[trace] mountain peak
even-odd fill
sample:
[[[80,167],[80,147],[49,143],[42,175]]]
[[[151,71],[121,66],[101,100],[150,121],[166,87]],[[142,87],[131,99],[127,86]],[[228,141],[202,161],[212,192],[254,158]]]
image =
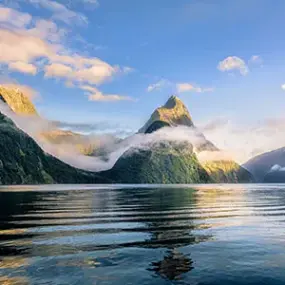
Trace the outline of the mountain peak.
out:
[[[35,107],[28,97],[17,88],[8,88],[2,85],[0,85],[0,99],[6,103],[16,114],[23,115],[37,115],[37,111],[36,111]]]
[[[184,105],[183,103],[177,96],[173,95],[172,94],[163,107],[166,108],[170,109],[175,107],[176,105],[180,104]]]
[[[191,117],[187,108],[181,100],[176,96],[172,95],[168,100],[163,106],[156,109],[151,116],[151,117],[143,127],[138,131],[141,133],[149,133],[157,130],[162,127],[169,126],[175,127],[180,125],[184,126],[193,127],[194,125]]]

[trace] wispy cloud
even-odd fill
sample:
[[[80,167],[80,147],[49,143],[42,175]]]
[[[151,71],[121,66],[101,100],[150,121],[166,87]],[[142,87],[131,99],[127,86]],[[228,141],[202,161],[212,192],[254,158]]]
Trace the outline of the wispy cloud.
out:
[[[66,6],[58,2],[50,0],[28,0],[29,2],[37,7],[46,9],[52,13],[52,18],[58,21],[61,21],[67,24],[80,24],[80,25],[89,23],[87,17],[80,13],[73,11]]]
[[[180,83],[176,84],[177,93],[190,92],[194,92],[199,93],[210,92],[214,91],[214,88],[204,88],[194,85],[190,83]]]
[[[151,92],[160,90],[165,87],[171,84],[170,83],[168,80],[162,79],[157,82],[152,84],[150,84],[147,88],[147,92]]]
[[[135,69],[131,67],[125,66],[127,67],[123,67],[122,70],[123,73],[127,74],[135,72]]]
[[[203,125],[197,124],[198,129],[202,131],[204,135],[220,149],[231,152],[234,156],[235,160],[240,163],[244,163],[254,156],[283,147],[285,144],[285,139],[284,135],[285,129],[285,118],[280,117],[278,118],[270,118],[253,123],[242,124],[239,122],[234,122],[224,116],[213,120]]]
[[[87,134],[94,133],[116,134],[119,133],[120,135],[125,132],[125,135],[129,135],[135,133],[135,130],[130,128],[130,127],[123,125],[117,122],[109,121],[99,121],[95,123],[80,123],[76,122],[56,121],[52,121],[51,124],[56,128],[67,130],[69,130],[82,133],[89,133]]]
[[[86,92],[87,97],[88,95],[89,101],[113,102],[116,101],[125,101],[125,100],[129,101],[133,101],[133,98],[116,94],[105,94],[103,93],[95,87],[86,85],[80,86],[80,88]]]
[[[14,26],[17,27],[24,27],[31,23],[32,17],[32,16],[26,13],[22,13],[10,8],[0,6],[0,23],[9,23]]]
[[[82,0],[83,3],[85,3],[97,6],[99,5],[99,1],[97,0]]]
[[[249,65],[253,67],[263,67],[264,60],[263,59],[260,55],[255,55],[251,56],[251,57],[248,62]]]
[[[16,71],[22,73],[24,73],[34,75],[37,73],[37,67],[33,64],[28,63],[19,61],[15,61],[8,64],[8,68],[11,70]]]
[[[249,63],[260,64],[264,63],[263,62],[263,60],[261,56],[258,55],[254,55],[250,58]]]
[[[217,68],[221,71],[224,72],[229,71],[233,71],[235,70],[239,71],[242,75],[246,75],[249,71],[248,67],[245,62],[244,60],[239,57],[235,56],[231,56],[226,58],[220,62],[219,63]]]

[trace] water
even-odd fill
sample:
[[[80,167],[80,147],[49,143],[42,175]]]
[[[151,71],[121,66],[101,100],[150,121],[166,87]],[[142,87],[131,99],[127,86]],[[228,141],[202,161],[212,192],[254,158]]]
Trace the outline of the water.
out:
[[[144,187],[130,186],[126,188],[118,186],[69,186],[7,187],[0,188],[0,284],[34,284],[87,285],[168,284],[285,284],[285,185],[224,185],[178,186],[174,187],[158,186]]]

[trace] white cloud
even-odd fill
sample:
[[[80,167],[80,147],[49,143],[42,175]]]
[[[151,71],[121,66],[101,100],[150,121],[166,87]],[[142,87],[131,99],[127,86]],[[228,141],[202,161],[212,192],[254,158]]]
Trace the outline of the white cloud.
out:
[[[120,101],[126,100],[129,101],[133,101],[133,99],[131,97],[119,95],[117,94],[104,94],[95,87],[86,85],[82,85],[84,86],[80,86],[81,89],[86,91],[86,95],[88,95],[89,101],[99,101],[103,102]]]
[[[23,73],[35,75],[37,72],[37,67],[33,64],[31,64],[19,61],[15,61],[17,62],[12,62],[8,64],[8,68],[11,70],[17,71]]]
[[[52,43],[56,43],[61,41],[66,35],[66,31],[63,29],[58,28],[58,26],[53,22],[49,20],[41,19],[40,19],[35,22],[35,26],[27,31],[29,34],[40,38],[48,41]]]
[[[99,5],[99,4],[98,0],[83,0],[83,3],[89,3],[87,4],[97,5],[95,6]]]
[[[67,7],[62,4],[55,1],[49,0],[27,0],[31,3],[41,8],[47,9],[48,10],[53,13],[52,18],[58,21],[61,21],[67,24],[75,24],[73,23],[80,24],[87,24],[88,22],[87,18],[83,15],[80,13],[75,12],[71,10]]]
[[[249,71],[248,67],[243,59],[240,58],[236,56],[232,56],[225,58],[223,61],[219,62],[218,67],[217,67],[220,71],[224,72],[228,71],[237,70],[243,75],[246,75]]]
[[[273,167],[269,170],[273,172],[278,171],[285,171],[285,167],[279,166],[281,165],[275,164],[277,165],[271,166]]]
[[[63,43],[63,39],[65,39],[65,30],[59,29],[56,23],[42,19],[31,19],[31,23],[29,27],[24,27],[20,28],[11,25],[12,19],[5,16],[6,25],[4,29],[0,27],[0,64],[4,64],[9,70],[35,75],[38,70],[43,70],[45,78],[58,78],[64,80],[66,85],[70,86],[85,85],[97,86],[111,79],[117,74],[127,74],[134,70],[130,67],[113,66],[106,62],[96,57],[84,56],[70,51]],[[115,94],[104,94],[93,86],[92,93],[89,89],[89,99],[99,101],[110,101],[129,100],[129,97]],[[29,0],[42,5],[56,5],[53,1],[33,0]],[[15,11],[10,12],[12,15]],[[21,13],[17,12],[21,16]]]
[[[249,63],[250,64],[258,65],[262,66],[263,62],[263,60],[261,56],[257,55],[254,55],[250,58]]]
[[[12,25],[16,27],[21,27],[26,26],[31,23],[32,18],[30,14],[25,13],[17,12],[19,11],[9,8],[0,6],[0,23],[7,23]]]
[[[122,72],[128,74],[133,72],[136,70],[134,68],[126,66],[127,67],[123,67],[122,70]]]
[[[263,153],[284,147],[285,143],[285,138],[284,134],[285,130],[285,118],[280,117],[278,118],[270,118],[253,123],[247,123],[243,124],[239,122],[234,122],[226,118],[220,118],[212,120],[203,126],[197,123],[197,128],[202,131],[205,136],[219,148],[232,153],[235,161],[239,163],[244,163],[253,157]]]
[[[285,85],[284,83],[281,87],[284,91],[285,89]]]
[[[192,85],[194,84],[188,83],[179,83],[177,84],[176,85],[177,91],[178,93],[189,92],[194,92],[198,93],[211,92],[215,89],[211,88],[204,88],[197,86]]]
[[[59,29],[55,23],[47,20],[36,20],[34,27],[28,28],[21,28],[0,29],[0,63],[6,64],[10,69],[32,74],[36,73],[35,66],[40,58],[45,72],[45,77],[58,77],[67,81],[85,83],[98,85],[109,79],[114,75],[121,72],[128,73],[133,70],[129,67],[121,68],[117,66],[112,66],[98,58],[83,56],[71,52],[61,44],[64,34],[64,30]],[[12,19],[8,18],[9,22]]]
[[[250,58],[250,62],[256,62],[262,59],[261,58],[259,55],[254,55]]]
[[[9,63],[15,61],[19,61],[27,63],[30,63],[40,57],[49,57],[55,53],[55,49],[50,45],[46,42],[39,38],[31,35],[25,30],[18,30],[12,31],[10,30],[0,29],[0,62],[5,63]]]
[[[118,71],[116,67],[113,67],[107,63],[100,60],[96,58],[90,58],[82,57],[78,55],[70,56],[65,56],[57,55],[52,58],[53,63],[45,67],[45,77],[58,77],[74,82],[87,83],[91,84],[98,85],[102,83],[113,76]]]
[[[157,82],[148,86],[147,88],[147,92],[152,92],[157,90],[161,90],[164,87],[170,84],[169,83],[167,80],[163,79],[161,80],[160,80]]]
[[[45,76],[48,77],[57,77],[66,78],[70,76],[70,73],[71,75],[73,71],[71,67],[60,63],[52,63],[52,64],[45,66]]]

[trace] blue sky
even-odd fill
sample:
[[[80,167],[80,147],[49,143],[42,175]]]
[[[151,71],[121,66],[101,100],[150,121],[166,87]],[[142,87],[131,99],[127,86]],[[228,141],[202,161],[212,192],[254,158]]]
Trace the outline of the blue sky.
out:
[[[94,123],[100,121],[109,121],[135,130],[140,127],[156,107],[163,104],[172,93],[176,94],[186,103],[195,122],[204,122],[220,116],[242,123],[252,122],[274,117],[284,117],[285,103],[285,90],[281,89],[285,81],[285,42],[283,33],[285,1],[255,0],[154,0],[75,0],[71,1],[39,0],[0,0],[0,54],[1,80],[28,86],[36,90],[38,94],[34,101],[40,113],[50,119],[74,122]]]

